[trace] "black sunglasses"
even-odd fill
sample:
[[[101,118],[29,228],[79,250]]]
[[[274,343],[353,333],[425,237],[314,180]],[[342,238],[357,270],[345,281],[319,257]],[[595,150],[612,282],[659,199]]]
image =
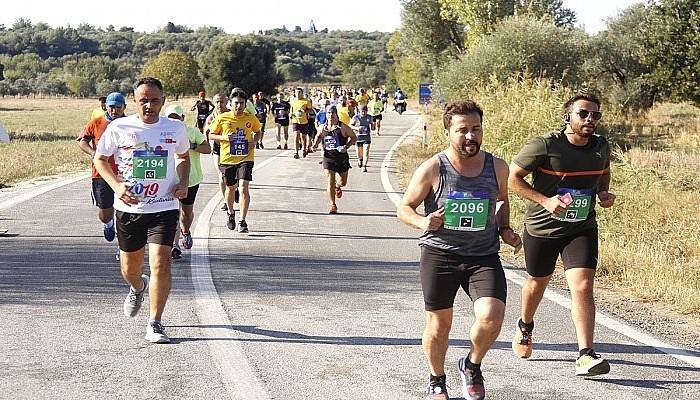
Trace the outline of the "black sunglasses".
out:
[[[602,117],[602,113],[598,111],[591,111],[583,109],[578,110],[574,113],[577,114],[580,118],[584,120],[591,116],[593,120],[597,121],[601,119]]]

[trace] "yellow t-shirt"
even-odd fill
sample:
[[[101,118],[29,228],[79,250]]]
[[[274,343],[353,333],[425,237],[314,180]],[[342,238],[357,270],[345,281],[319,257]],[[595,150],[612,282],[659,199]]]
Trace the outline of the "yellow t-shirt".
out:
[[[291,109],[292,123],[300,124],[303,125],[308,123],[308,119],[307,114],[311,108],[311,104],[309,100],[305,98],[300,100],[298,99],[291,102]]]
[[[91,116],[90,118],[91,120],[95,118],[101,117],[101,116],[105,115],[106,112],[100,108],[96,108],[91,112]]]
[[[248,161],[254,161],[254,143],[253,139],[255,132],[259,132],[261,128],[261,124],[255,116],[245,112],[239,116],[236,115],[231,111],[219,115],[211,122],[210,129],[211,133],[227,136],[229,140],[222,140],[220,143],[220,164],[233,165]]]
[[[342,106],[337,108],[338,116],[339,120],[345,124],[348,125],[350,124],[350,120],[351,118],[349,114],[349,111],[347,107],[342,107]]]
[[[368,104],[370,97],[367,93],[360,95],[357,100],[358,102],[358,104]]]

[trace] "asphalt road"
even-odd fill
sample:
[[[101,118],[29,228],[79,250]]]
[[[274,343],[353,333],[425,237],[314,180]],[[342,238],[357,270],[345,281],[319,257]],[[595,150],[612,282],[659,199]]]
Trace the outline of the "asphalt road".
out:
[[[216,176],[210,158],[203,157],[206,177],[196,201],[195,248],[173,264],[173,288],[163,320],[173,344],[153,345],[143,339],[147,313],[143,311],[134,319],[125,318],[120,310],[127,290],[114,257],[117,242],[105,243],[95,208],[91,205],[88,179],[61,180],[13,190],[0,191],[0,227],[10,230],[0,238],[0,399],[166,398],[171,399],[422,399],[428,374],[420,342],[424,319],[418,274],[418,232],[400,223],[395,216],[395,206],[380,178],[380,167],[391,146],[417,122],[417,115],[386,113],[382,137],[374,137],[369,172],[361,172],[353,155],[348,188],[338,201],[339,215],[328,215],[325,182],[318,152],[303,160],[293,160],[291,152],[268,149],[257,151],[248,234],[229,231],[217,197]],[[577,344],[564,292],[544,301],[536,317],[535,350],[531,360],[516,359],[509,347],[519,305],[521,268],[508,267],[509,293],[504,329],[483,363],[488,399],[696,399],[700,397],[700,354],[667,346],[619,321],[601,316],[604,324],[596,327],[596,350],[609,360],[613,369],[609,375],[588,379],[573,376]],[[460,292],[447,360],[448,382],[453,399],[462,395],[455,362],[468,352],[471,302]],[[397,187],[391,166],[388,180]],[[53,189],[33,197],[40,188]]]

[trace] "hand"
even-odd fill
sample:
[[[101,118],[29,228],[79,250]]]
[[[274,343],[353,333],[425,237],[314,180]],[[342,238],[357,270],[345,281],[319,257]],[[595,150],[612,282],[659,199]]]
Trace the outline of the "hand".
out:
[[[567,207],[566,203],[565,203],[559,198],[560,197],[556,195],[549,198],[541,204],[542,206],[552,214],[559,214],[565,211]]]
[[[424,232],[435,231],[442,227],[444,222],[444,215],[445,211],[444,206],[434,212],[427,215],[422,221],[421,227]]]
[[[505,227],[500,230],[500,235],[503,241],[507,244],[514,248],[513,254],[517,254],[522,247],[522,241],[520,235],[510,228]]]
[[[135,205],[139,203],[139,198],[135,194],[130,191],[131,183],[127,182],[121,182],[118,187],[115,191],[117,198],[127,205]]]
[[[180,183],[177,183],[173,188],[173,193],[176,198],[181,199],[186,198],[188,194],[188,187]]]
[[[606,191],[601,191],[596,194],[598,195],[597,196],[599,201],[599,205],[603,208],[608,208],[613,206],[616,196],[613,194]]]
[[[347,146],[340,146],[342,147],[337,147],[336,150],[341,153],[346,153],[347,151]]]

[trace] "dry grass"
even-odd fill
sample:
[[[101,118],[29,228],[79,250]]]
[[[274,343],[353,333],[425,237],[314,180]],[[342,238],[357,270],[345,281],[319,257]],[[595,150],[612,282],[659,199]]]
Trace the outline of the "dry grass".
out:
[[[614,208],[599,211],[598,218],[600,229],[600,252],[598,276],[603,282],[645,300],[662,302],[683,313],[700,314],[700,182],[700,109],[687,104],[662,104],[647,113],[629,120],[624,120],[607,115],[601,129],[615,145],[619,145],[614,154],[612,191],[618,196]],[[485,111],[483,148],[509,161],[529,137],[540,135],[559,126],[558,109],[570,93],[547,82],[512,82],[508,86],[484,88],[464,95],[477,101]],[[438,111],[433,110],[429,118],[431,138],[428,149],[408,145],[401,148],[396,156],[404,187],[418,164],[447,146]],[[511,213],[514,225],[521,226],[525,202],[513,195],[511,199]]]

